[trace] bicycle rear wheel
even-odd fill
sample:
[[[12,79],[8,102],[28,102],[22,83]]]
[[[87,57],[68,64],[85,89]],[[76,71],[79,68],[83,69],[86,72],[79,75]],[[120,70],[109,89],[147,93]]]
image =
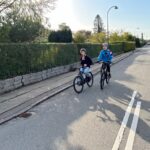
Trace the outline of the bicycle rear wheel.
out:
[[[87,85],[90,87],[92,87],[94,81],[93,76],[94,75],[90,72],[88,77],[89,79],[89,81],[87,81]]]
[[[83,80],[81,76],[77,76],[74,78],[73,85],[74,91],[79,94],[80,93],[84,90],[83,89],[84,85]]]
[[[100,84],[100,88],[103,89],[104,87],[105,75],[103,72],[101,75]]]

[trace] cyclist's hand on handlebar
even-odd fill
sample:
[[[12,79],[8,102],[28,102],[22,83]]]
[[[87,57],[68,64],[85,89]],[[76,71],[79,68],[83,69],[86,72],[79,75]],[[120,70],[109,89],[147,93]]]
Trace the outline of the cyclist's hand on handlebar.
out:
[[[84,64],[84,67],[87,67],[87,64]]]

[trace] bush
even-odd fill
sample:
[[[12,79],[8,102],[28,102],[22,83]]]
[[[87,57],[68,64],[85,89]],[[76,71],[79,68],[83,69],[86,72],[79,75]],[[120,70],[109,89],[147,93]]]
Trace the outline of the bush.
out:
[[[71,43],[72,41],[72,34],[71,30],[61,30],[63,31],[59,30],[57,31],[51,31],[49,35],[48,40],[49,42],[64,43]]]
[[[28,19],[21,18],[19,19],[12,25],[9,33],[9,37],[12,42],[30,42],[35,40],[37,36],[38,37],[40,33],[40,31],[43,27],[39,21],[31,21],[33,20],[26,18]]]
[[[119,54],[131,51],[135,49],[135,42],[114,42],[116,43],[111,43],[110,46],[111,51],[112,50],[114,54]]]
[[[128,52],[134,50],[135,48],[135,42],[124,42],[124,52]]]
[[[138,38],[135,39],[136,45],[136,47],[141,47],[140,39]]]
[[[113,55],[117,55],[123,53],[123,43],[119,42],[117,43],[112,43],[109,45],[109,49],[113,52]]]
[[[70,64],[78,61],[78,53],[77,46],[72,44],[0,44],[0,61],[1,59],[0,68],[0,79],[8,78],[13,77],[19,75],[35,72],[54,67],[64,65]]]
[[[73,37],[74,41],[73,39],[74,43],[84,43],[88,42],[90,37],[91,37],[91,31],[81,30],[77,31],[76,33],[74,33]]]
[[[147,43],[146,42],[145,40],[142,40],[138,38],[135,39],[136,44],[136,48],[137,46],[138,48],[143,46]]]
[[[0,44],[0,61],[1,59],[0,68],[0,79],[4,79],[9,78],[20,75],[27,74],[32,72],[36,72],[55,67],[60,66],[71,64],[79,61],[79,49],[83,47],[87,49],[87,53],[91,58],[97,57],[99,53],[102,48],[102,44],[51,44],[47,43],[41,44],[36,44],[32,43],[28,44],[13,44],[7,43],[9,44],[4,43],[6,44]],[[118,54],[123,53],[123,52],[125,48],[125,52],[129,51],[134,49],[134,43],[119,43],[113,44],[115,43],[111,44],[110,45],[110,49],[114,52],[112,53]]]

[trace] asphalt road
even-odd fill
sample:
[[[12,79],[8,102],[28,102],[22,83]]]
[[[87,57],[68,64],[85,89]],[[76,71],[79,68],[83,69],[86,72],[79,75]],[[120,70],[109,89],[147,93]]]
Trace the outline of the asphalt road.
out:
[[[145,47],[136,52],[132,55],[124,60],[116,64],[111,68],[112,72],[112,78],[110,84],[102,91],[100,90],[99,81],[100,76],[98,74],[95,78],[94,86],[91,88],[85,87],[83,93],[78,95],[71,88],[61,93],[36,107],[31,110],[32,114],[29,118],[16,118],[0,126],[0,150],[111,150],[116,143],[119,143],[119,150],[150,150],[150,46],[145,46]],[[133,106],[129,105],[134,91],[138,92],[134,100]],[[129,115],[129,120],[127,117],[127,125],[121,123],[126,115]],[[141,102],[141,108],[135,109],[137,102]],[[131,108],[131,113],[126,111],[128,107]],[[130,149],[127,149],[127,143],[128,139]],[[123,130],[122,134],[118,133],[121,128]],[[134,117],[135,111],[139,112],[139,117],[137,112]],[[119,136],[119,141],[117,140],[117,136]],[[136,126],[136,118],[137,120],[137,129]],[[131,146],[133,142],[133,148]],[[131,127],[132,122],[133,126]]]

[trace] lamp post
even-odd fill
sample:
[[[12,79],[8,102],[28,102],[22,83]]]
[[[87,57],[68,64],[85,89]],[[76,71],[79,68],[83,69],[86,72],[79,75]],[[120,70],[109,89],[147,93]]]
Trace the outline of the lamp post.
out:
[[[112,6],[108,9],[107,14],[107,41],[109,44],[109,13],[112,8],[117,9],[118,9],[118,6]]]
[[[137,26],[135,33],[134,34],[135,46],[136,48],[137,45],[136,38],[139,38],[138,31],[139,30],[141,29],[138,27]]]

